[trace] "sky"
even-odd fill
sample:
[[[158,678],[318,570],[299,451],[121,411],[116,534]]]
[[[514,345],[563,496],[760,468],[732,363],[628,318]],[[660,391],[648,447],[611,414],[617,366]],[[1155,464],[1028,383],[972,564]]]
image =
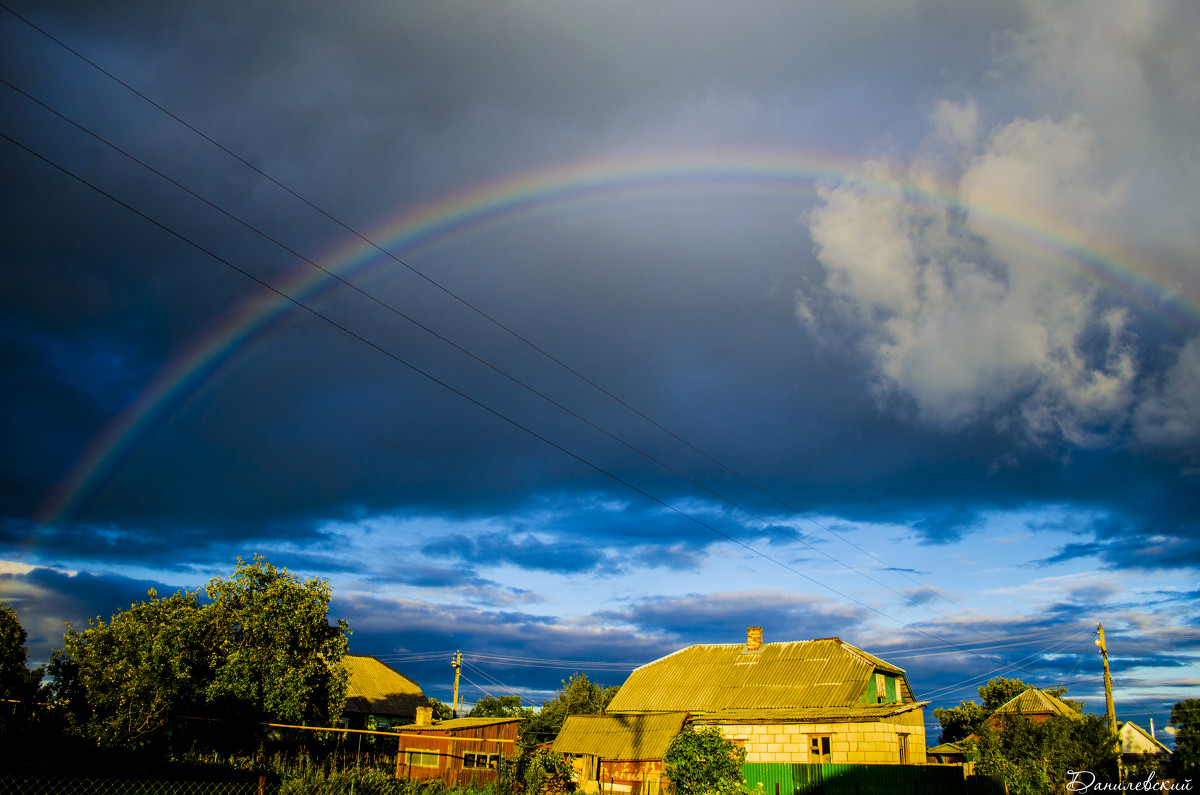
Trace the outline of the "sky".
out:
[[[1200,5],[1188,2],[632,2],[105,2],[5,0],[0,10],[0,598],[18,608],[34,660],[45,660],[64,632],[159,592],[196,589],[255,556],[333,585],[332,615],[349,621],[351,652],[376,655],[449,702],[454,651],[464,653],[463,699],[516,694],[536,706],[575,671],[618,685],[631,669],[693,643],[743,643],[747,626],[763,626],[766,642],[837,636],[906,669],[916,695],[936,707],[954,706],[995,675],[1060,686],[1098,712],[1105,702],[1095,627],[1106,628],[1118,718],[1164,730],[1173,702],[1200,694],[1200,58]]]

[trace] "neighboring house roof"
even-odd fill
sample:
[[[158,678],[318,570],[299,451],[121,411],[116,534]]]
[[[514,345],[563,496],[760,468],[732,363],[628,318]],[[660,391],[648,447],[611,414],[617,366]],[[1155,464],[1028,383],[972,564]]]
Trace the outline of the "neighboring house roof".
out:
[[[1121,724],[1118,732],[1121,748],[1121,752],[1127,754],[1161,754],[1170,755],[1171,751],[1162,743],[1152,736],[1147,731],[1131,721],[1126,721]]]
[[[625,715],[578,715],[568,716],[551,749],[557,753],[587,754],[611,760],[633,761],[662,759],[672,739],[680,733],[687,718],[687,712]]]
[[[954,742],[947,742],[926,749],[928,754],[941,754],[945,755],[956,754],[962,755],[966,753],[966,749],[958,743]]]
[[[1070,718],[1081,718],[1082,714],[1054,696],[1035,688],[1030,688],[1001,705],[994,711],[993,715],[998,715],[1006,713],[1020,713],[1026,715],[1064,715]]]
[[[385,716],[414,717],[417,706],[428,706],[428,700],[416,682],[369,655],[345,654],[342,661],[349,674],[347,696],[344,713]]]
[[[694,645],[635,669],[606,709],[610,712],[688,711],[694,713],[712,713],[728,710],[789,710],[843,708],[858,711],[877,705],[859,704],[870,679],[877,671],[897,677],[899,701],[910,704],[915,701],[903,670],[836,638],[764,644],[754,651],[742,644]]]

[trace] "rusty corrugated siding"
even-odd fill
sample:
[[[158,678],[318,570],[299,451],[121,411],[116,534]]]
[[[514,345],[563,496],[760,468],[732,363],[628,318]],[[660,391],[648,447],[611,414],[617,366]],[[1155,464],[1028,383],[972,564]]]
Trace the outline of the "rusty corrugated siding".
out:
[[[758,651],[746,652],[744,644],[695,645],[634,670],[607,709],[611,712],[674,711],[709,712],[733,709],[782,709],[841,706],[856,703],[866,687],[867,680],[877,669],[903,677],[903,670],[834,638],[766,644]],[[903,690],[911,700],[911,690],[905,686]]]
[[[551,748],[556,752],[593,755],[604,759],[633,761],[662,759],[670,742],[683,728],[688,713],[657,713],[649,714],[592,716],[588,715],[569,716]]]

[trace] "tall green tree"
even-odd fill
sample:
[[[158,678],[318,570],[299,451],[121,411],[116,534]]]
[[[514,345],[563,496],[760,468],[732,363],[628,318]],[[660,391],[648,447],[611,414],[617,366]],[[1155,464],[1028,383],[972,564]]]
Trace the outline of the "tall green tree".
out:
[[[12,606],[4,602],[0,602],[0,699],[27,702],[36,698],[44,670],[40,667],[31,670],[28,666],[28,651],[26,647],[27,634],[20,623],[17,612]]]
[[[485,696],[476,702],[466,717],[500,717],[504,718],[515,717],[529,718],[533,713],[532,709],[523,707],[519,696],[508,695],[494,698],[489,696]]]
[[[454,713],[451,706],[433,697],[429,697],[429,703],[432,710],[432,716],[434,720],[446,720],[454,717]]]
[[[521,725],[521,743],[530,745],[552,741],[560,731],[568,715],[583,714],[602,714],[616,694],[619,688],[615,686],[606,687],[591,681],[585,673],[576,673],[564,682],[554,698],[543,702],[542,707]]]
[[[717,727],[709,726],[702,729],[688,728],[672,739],[664,756],[664,774],[670,781],[675,795],[738,795],[742,793],[742,769],[746,754],[745,749],[725,738]]]
[[[937,708],[933,710],[934,717],[938,719],[941,725],[940,743],[958,742],[979,733],[985,719],[992,713],[987,708],[972,700],[961,702],[957,707],[949,708]]]
[[[153,589],[148,599],[112,616],[108,624],[96,617],[82,633],[68,626],[62,650],[54,650],[51,664],[56,697],[69,701],[69,712],[78,730],[102,747],[144,747],[160,734],[170,714],[199,709],[205,700],[204,686],[212,677],[214,660],[212,650],[217,629],[198,600],[198,593],[180,592],[161,600]]]
[[[236,705],[256,718],[316,726],[332,726],[338,720],[345,701],[348,675],[341,662],[348,644],[348,626],[343,619],[331,625],[327,618],[332,591],[327,581],[314,578],[303,581],[257,556],[251,564],[239,560],[232,579],[217,578],[207,586],[213,619],[219,629],[214,676],[206,689],[209,701]]]
[[[1066,784],[1074,778],[1073,773],[1085,776],[1081,781],[1090,787],[1097,782],[1115,782],[1117,775],[1116,739],[1104,718],[1094,715],[1075,717],[1056,715],[1043,721],[1035,721],[1021,714],[1004,714],[999,721],[985,723],[979,738],[979,757],[975,772],[985,775],[999,774],[1003,777],[1010,795],[1039,795],[1043,793],[1064,791]]]
[[[82,632],[68,626],[63,649],[54,651],[50,662],[54,698],[65,705],[66,718],[76,732],[106,747],[145,747],[161,737],[169,716],[194,714],[237,719],[244,728],[265,720],[321,726],[334,726],[344,704],[348,675],[341,663],[347,644],[348,628],[343,620],[331,625],[327,617],[331,588],[319,579],[302,580],[258,558],[248,564],[239,560],[233,578],[212,580],[205,590],[210,601],[201,600],[201,592],[180,592],[164,599],[151,590],[148,599],[112,616],[107,623],[97,617]]]
[[[986,720],[998,708],[1031,687],[1020,679],[997,677],[977,689],[982,704],[972,701],[962,701],[957,707],[934,709],[933,714],[940,722],[942,728],[939,743],[957,742],[980,733]],[[1082,702],[1064,699],[1067,687],[1058,686],[1044,689],[1042,691],[1061,699],[1078,712],[1083,712]]]
[[[1200,699],[1187,699],[1175,704],[1172,708],[1170,720],[1176,731],[1172,767],[1177,777],[1195,780],[1200,778]]]

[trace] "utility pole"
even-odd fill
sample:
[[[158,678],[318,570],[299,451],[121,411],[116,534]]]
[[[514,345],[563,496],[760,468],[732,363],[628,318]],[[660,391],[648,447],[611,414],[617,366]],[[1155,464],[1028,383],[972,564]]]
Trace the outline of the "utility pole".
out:
[[[455,658],[452,662],[452,666],[455,670],[454,689],[452,708],[453,717],[457,719],[458,715],[459,682],[462,660],[461,652],[456,652]],[[1107,661],[1106,664],[1106,676],[1107,674]],[[1110,698],[1110,706],[1111,704],[1111,696]]]
[[[1103,659],[1104,682],[1105,688],[1107,716],[1110,729],[1115,736],[1118,732],[1112,691],[1112,685],[1106,647],[1105,635],[1102,625],[1098,624],[1096,644],[1099,648]]]

